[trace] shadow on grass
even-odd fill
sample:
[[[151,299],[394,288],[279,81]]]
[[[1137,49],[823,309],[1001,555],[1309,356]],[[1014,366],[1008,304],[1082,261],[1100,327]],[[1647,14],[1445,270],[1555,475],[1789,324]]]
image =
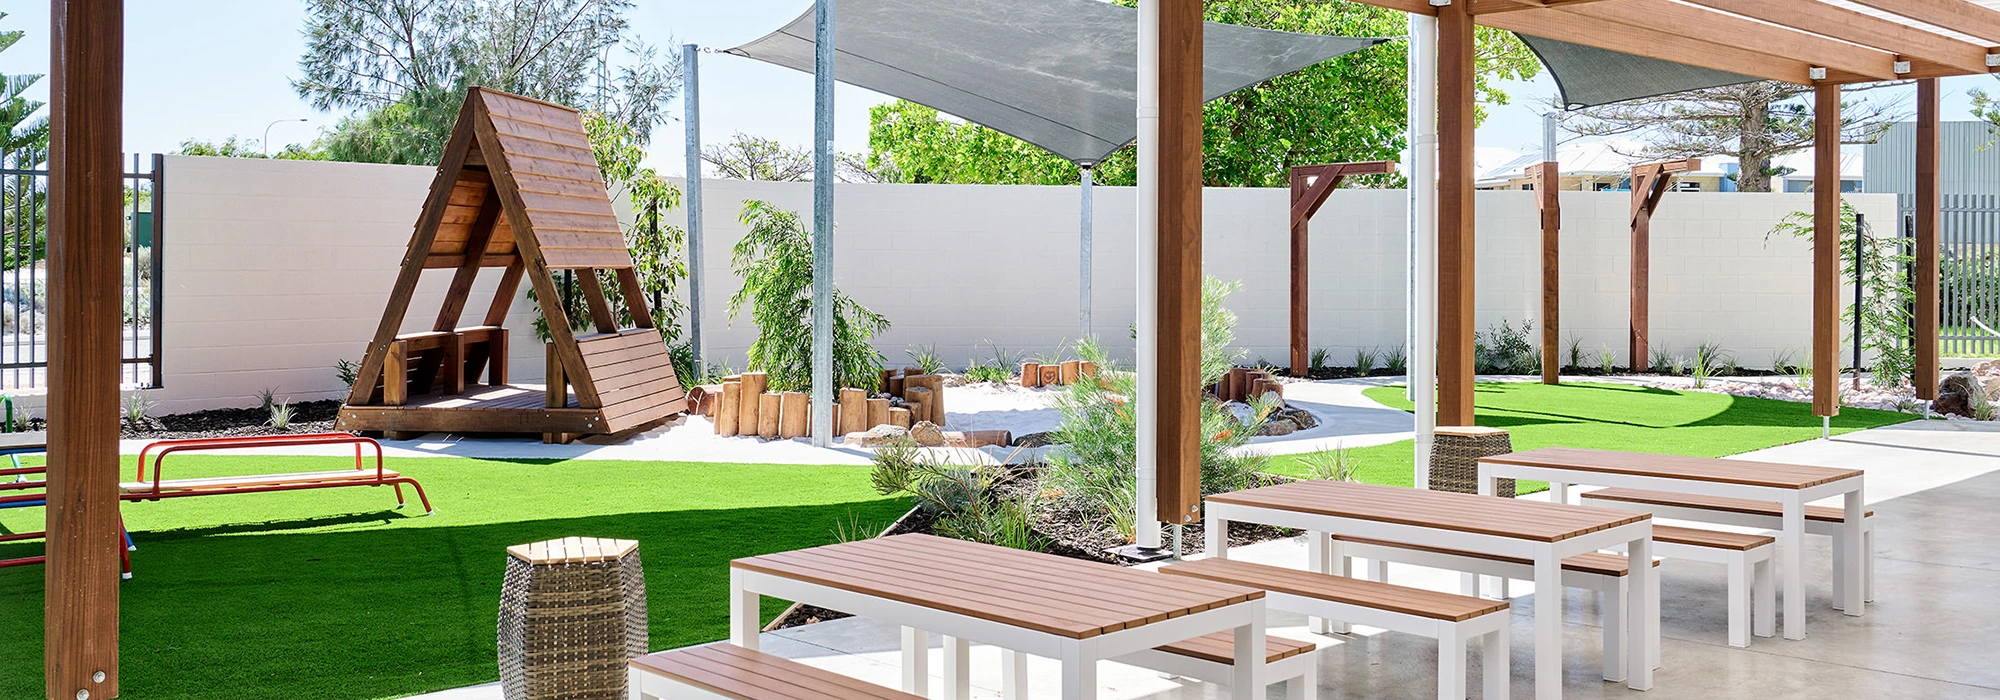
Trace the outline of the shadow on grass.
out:
[[[505,546],[566,536],[594,536],[639,540],[647,577],[652,649],[669,648],[726,637],[728,561],[735,558],[831,543],[838,523],[853,518],[887,521],[907,507],[900,500],[882,499],[825,505],[655,512],[450,527],[395,527],[402,517],[376,512],[268,523],[142,533],[134,561],[137,576],[121,586],[122,686],[128,697],[189,698],[235,694],[301,700],[394,697],[494,681],[497,677],[495,634]],[[42,568],[0,569],[0,698],[41,697]],[[764,614],[774,617],[783,603],[767,599]],[[294,532],[301,527],[337,528],[332,531]],[[9,547],[39,549],[40,542]]]

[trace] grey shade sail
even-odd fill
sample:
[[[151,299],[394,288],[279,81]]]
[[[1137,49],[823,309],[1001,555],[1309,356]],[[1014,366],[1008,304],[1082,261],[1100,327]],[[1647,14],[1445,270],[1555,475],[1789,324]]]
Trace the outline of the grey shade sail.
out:
[[[1563,105],[1568,109],[1590,107],[1693,90],[1760,81],[1758,78],[1517,33],[1548,69],[1558,85]]]
[[[1093,165],[1137,137],[1137,10],[1096,0],[840,0],[836,6],[837,77],[840,81],[927,106],[1019,138],[1079,164]],[[1387,41],[1383,39],[1299,34],[1208,22],[1204,34],[1204,100],[1211,100],[1293,71]],[[727,52],[810,73],[814,71],[814,16],[810,9],[793,22],[764,37]]]

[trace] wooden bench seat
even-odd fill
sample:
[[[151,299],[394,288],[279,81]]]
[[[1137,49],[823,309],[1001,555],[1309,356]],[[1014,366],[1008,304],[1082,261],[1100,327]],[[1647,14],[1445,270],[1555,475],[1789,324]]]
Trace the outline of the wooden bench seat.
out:
[[[1118,657],[1116,661],[1169,674],[1226,686],[1231,682],[1234,668],[1235,647],[1233,634],[1224,632],[1204,636]],[[1313,643],[1267,636],[1265,677],[1268,685],[1284,684],[1286,700],[1311,700],[1316,697],[1318,682],[1317,657],[1311,653],[1317,648]]]
[[[286,485],[325,484],[341,482],[376,482],[400,478],[400,474],[393,470],[349,470],[332,471],[166,480],[158,482],[158,492],[168,492]],[[155,491],[155,481],[120,482],[120,491],[124,494],[151,493]]]
[[[1782,504],[1774,501],[1696,495],[1623,488],[1607,488],[1582,493],[1581,498],[1665,506],[1682,506],[1709,510],[1775,517],[1782,517]],[[1845,522],[1844,511],[1839,507],[1807,505],[1803,511],[1807,520],[1834,523]],[[1863,518],[1873,518],[1874,510],[1866,510]]]
[[[1574,556],[1564,559],[1563,566],[1566,571],[1607,576],[1623,577],[1629,575],[1629,564],[1627,558],[1619,554],[1594,552]],[[1484,553],[1414,545],[1388,541],[1335,535],[1333,539],[1340,542],[1363,546],[1386,547],[1404,550],[1463,556],[1476,557],[1526,566],[1532,566],[1532,561],[1528,559],[1508,557]]]
[[[717,643],[644,655],[628,662],[630,698],[689,698],[712,697],[734,700],[924,700],[918,696],[727,643]]]
[[[1671,526],[1655,525],[1653,529],[1655,544],[1674,544],[1733,551],[1748,551],[1756,548],[1775,544],[1775,537],[1770,536]]]
[[[1509,682],[1508,639],[1509,603],[1242,561],[1210,558],[1162,566],[1161,573],[1264,589],[1269,609],[1340,620],[1436,639],[1439,643],[1438,696],[1441,700],[1462,700],[1465,696],[1466,642],[1476,639],[1481,641],[1485,698],[1505,698]]]
[[[1783,505],[1775,501],[1709,496],[1626,488],[1605,488],[1579,494],[1584,503],[1595,506],[1650,513],[1658,517],[1775,530],[1782,530]],[[1806,505],[1803,512],[1806,534],[1833,537],[1834,599],[1837,606],[1844,597],[1844,533],[1845,513],[1838,507]],[[1874,510],[1865,510],[1862,525],[1862,560],[1863,600],[1872,602],[1874,598]]]
[[[1233,635],[1229,633],[1218,633],[1158,647],[1158,651],[1166,652],[1217,663],[1234,663],[1234,644]],[[1268,637],[1266,645],[1267,653],[1266,664],[1273,663],[1313,651],[1317,646],[1311,643],[1277,637]]]
[[[1771,636],[1775,630],[1775,593],[1774,570],[1776,538],[1772,536],[1655,524],[1653,528],[1654,552],[1664,558],[1693,560],[1726,565],[1727,641],[1730,646],[1747,647],[1751,641],[1754,612],[1755,636]]]

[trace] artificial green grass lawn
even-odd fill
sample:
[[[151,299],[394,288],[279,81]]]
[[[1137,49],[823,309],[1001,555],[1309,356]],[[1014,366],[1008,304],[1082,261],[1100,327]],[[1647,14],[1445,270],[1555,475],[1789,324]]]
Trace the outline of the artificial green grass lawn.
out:
[[[866,467],[579,461],[498,461],[449,458],[391,459],[389,466],[422,481],[439,513],[425,518],[412,493],[409,507],[398,512],[387,488],[350,488],[192,498],[124,504],[123,514],[139,545],[133,555],[136,577],[121,586],[122,691],[132,698],[384,698],[496,681],[495,628],[506,546],[568,535],[638,539],[645,567],[653,649],[675,647],[727,637],[727,562],[733,558],[831,543],[840,529],[881,529],[909,505],[873,492]],[[0,698],[42,697],[42,567],[0,568]],[[340,457],[187,457],[168,460],[169,478],[341,469]],[[41,530],[42,508],[0,510],[0,533]],[[0,546],[0,559],[39,553],[38,541]],[[782,610],[782,603],[766,599],[766,620]]]
[[[1691,391],[1681,391],[1613,384],[1570,383],[1554,386],[1526,383],[1478,383],[1475,394],[1478,425],[1509,429],[1515,450],[1560,446],[1708,457],[1721,457],[1821,437],[1821,420],[1812,414],[1809,404]],[[1414,452],[1412,440],[1349,450],[1359,463],[1359,480],[1370,483],[1406,486],[1413,484]],[[1915,420],[1913,416],[1889,411],[1843,408],[1832,424],[1836,434]],[[1384,405],[1406,411],[1414,409],[1401,386],[1368,388],[1363,394]],[[1279,474],[1304,475],[1307,468],[1298,455],[1274,456],[1266,470]],[[1519,485],[1522,492],[1545,489],[1545,485],[1527,481]]]

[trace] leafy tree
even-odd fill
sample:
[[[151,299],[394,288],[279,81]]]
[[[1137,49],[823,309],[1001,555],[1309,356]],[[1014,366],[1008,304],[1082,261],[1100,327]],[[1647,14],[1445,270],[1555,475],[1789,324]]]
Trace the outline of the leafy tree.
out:
[[[232,135],[221,142],[211,142],[194,139],[184,140],[177,151],[178,155],[239,158],[291,160],[327,160],[326,154],[309,146],[291,143],[275,155],[265,155],[257,141]]]
[[[1735,156],[1741,165],[1736,184],[1744,192],[1769,192],[1772,178],[1786,173],[1772,165],[1773,158],[1809,148],[1815,141],[1813,109],[1809,99],[1814,88],[1772,81],[1765,81],[1691,91],[1657,98],[1584,109],[1565,119],[1564,129],[1582,136],[1636,135],[1645,146],[1627,155],[1652,160],[1695,158],[1726,154]],[[1899,103],[1875,100],[1843,101],[1842,143],[1870,143],[1902,116]],[[1883,83],[1844,87],[1847,94],[1883,87]]]
[[[808,149],[790,147],[770,139],[737,133],[726,143],[704,147],[701,156],[720,176],[728,179],[801,182],[813,180],[815,164],[813,155]],[[885,173],[869,167],[864,155],[839,152],[835,164],[836,179],[841,182],[882,182],[889,179]]]
[[[434,164],[452,127],[465,90],[472,86],[484,86],[597,112],[626,127],[643,143],[667,117],[663,109],[679,90],[681,68],[675,55],[660,61],[652,49],[629,35],[625,14],[633,0],[309,0],[305,32],[308,47],[298,63],[303,76],[292,84],[297,93],[322,109],[359,109],[361,113],[341,121],[324,139],[323,148],[337,159],[397,163]],[[625,64],[613,69],[612,50],[622,48]]]
[[[10,168],[31,169],[46,164],[48,156],[49,122],[42,102],[26,98],[23,94],[44,76],[37,74],[0,75],[0,163]],[[8,240],[30,242],[24,246],[8,246],[4,253],[4,268],[11,269],[42,259],[46,248],[45,235],[47,194],[45,178],[33,176],[0,177],[0,207],[9,213],[5,220],[4,233]],[[22,30],[0,31],[0,51],[5,51],[26,35]],[[0,20],[8,15],[0,11]]]
[[[764,201],[746,202],[739,218],[750,230],[733,248],[732,269],[743,281],[743,286],[729,301],[728,310],[732,318],[747,306],[760,333],[748,350],[748,364],[751,370],[767,372],[772,391],[801,391],[811,386],[813,279],[812,239],[798,215]],[[872,347],[872,337],[888,329],[890,322],[836,289],[833,295],[833,380],[839,387],[874,387],[879,380],[879,371],[884,358]]]
[[[1915,357],[1911,339],[1911,311],[1916,292],[1908,272],[1914,258],[1904,239],[1892,232],[1887,235],[1860,229],[1855,209],[1843,200],[1838,237],[1843,279],[1847,285],[1860,285],[1862,293],[1859,305],[1850,305],[1843,311],[1841,327],[1848,333],[1847,340],[1852,343],[1856,317],[1860,323],[1860,343],[1864,349],[1875,354],[1872,382],[1884,388],[1895,388],[1906,384],[1914,374]],[[1810,212],[1795,212],[1784,219],[1767,237],[1786,234],[1810,241],[1814,235],[1814,215]],[[1857,252],[1857,241],[1864,250]]]
[[[1406,145],[1406,52],[1382,46],[1326,62],[1249,87],[1204,107],[1204,181],[1211,186],[1286,186],[1289,166],[1317,163],[1396,158]],[[870,166],[892,166],[891,176],[902,182],[1043,184],[1074,184],[1079,175],[1076,165],[1004,134],[949,118],[922,106],[900,102],[876,107],[871,113]],[[1210,21],[1305,33],[1354,36],[1403,36],[1407,21],[1401,12],[1340,0],[1208,0],[1204,12]],[[1491,85],[1493,79],[1527,79],[1539,71],[1539,61],[1510,33],[1480,28],[1478,35],[1478,89],[1484,103],[1506,104],[1508,96]],[[1128,146],[1098,165],[1097,181],[1125,186],[1135,182],[1134,151]],[[1130,7],[1135,0],[1115,0]]]

